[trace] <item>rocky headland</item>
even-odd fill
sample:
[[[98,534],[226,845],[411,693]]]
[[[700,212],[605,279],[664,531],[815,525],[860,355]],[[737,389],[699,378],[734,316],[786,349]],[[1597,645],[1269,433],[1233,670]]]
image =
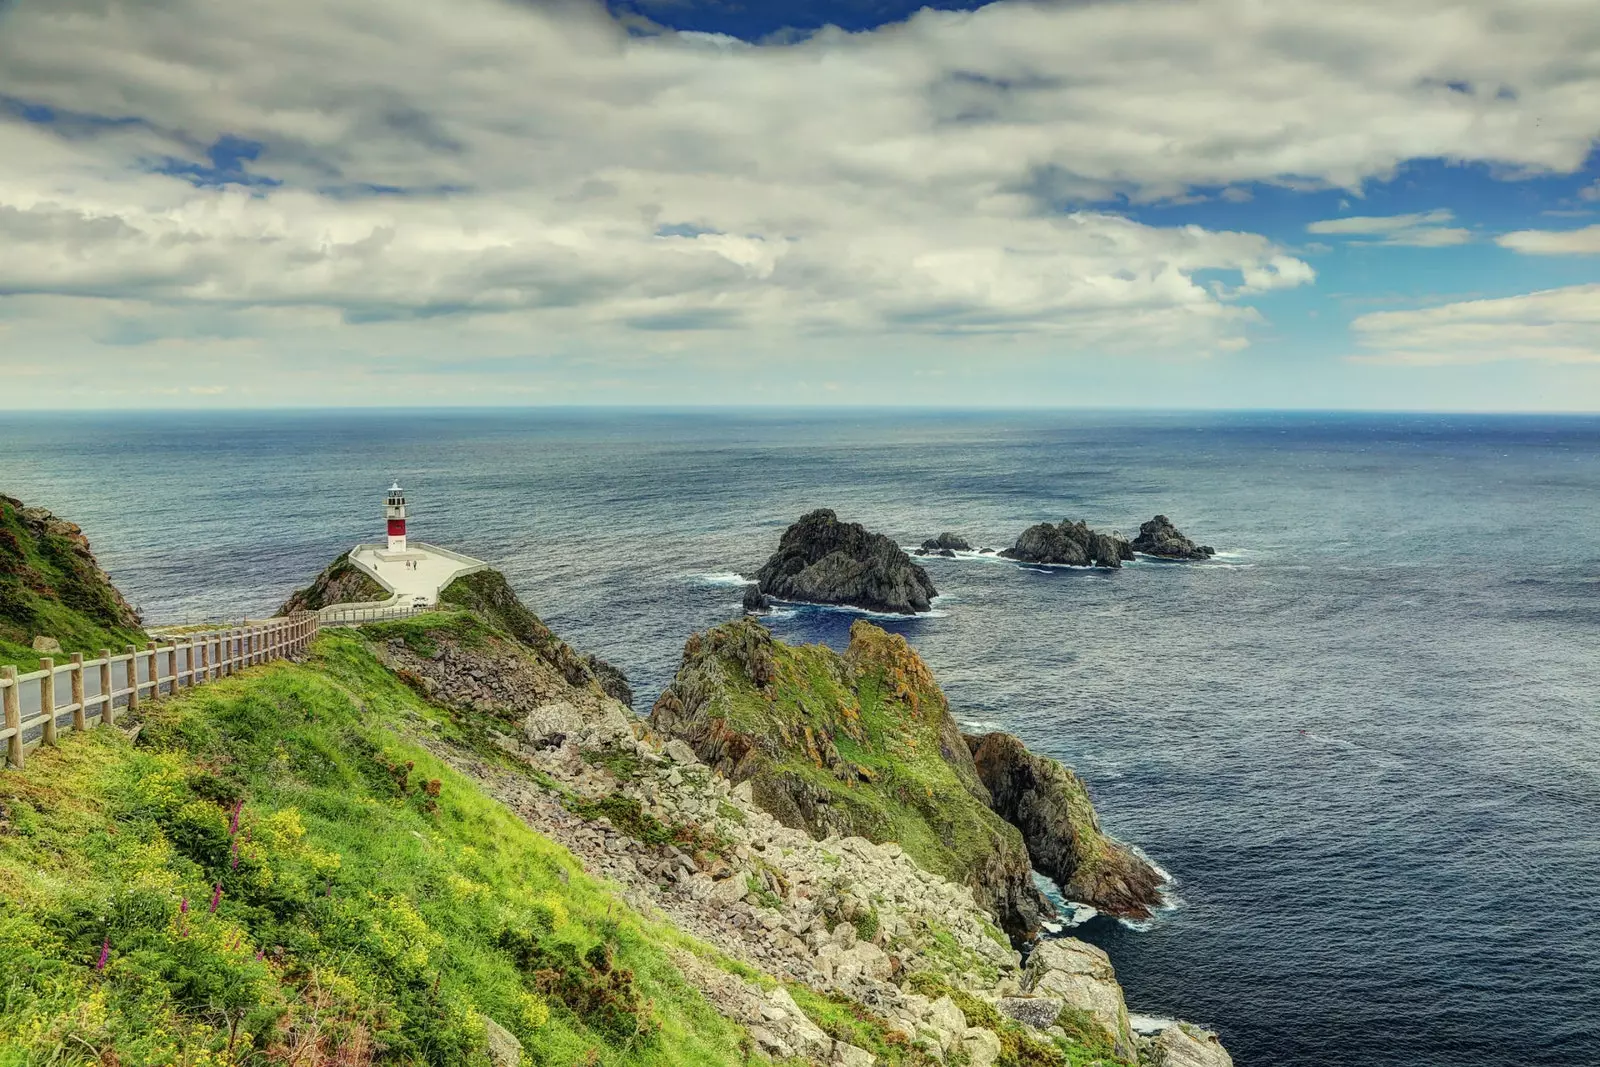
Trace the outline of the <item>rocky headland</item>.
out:
[[[929,576],[891,538],[865,530],[859,523],[841,522],[831,509],[818,509],[807,514],[786,529],[775,552],[754,576],[760,594],[782,600],[848,606],[887,613],[910,614],[928,611],[937,592]]]
[[[1123,562],[1134,559],[1133,550],[1129,543],[1116,535],[1091,530],[1085,523],[1063,520],[1060,524],[1040,523],[1026,529],[1017,539],[1013,546],[999,553],[1002,557],[1028,563],[1119,568]]]
[[[276,614],[282,616],[301,611],[316,611],[335,604],[362,603],[385,600],[392,594],[373,578],[351,562],[347,551],[335,559],[307,587],[294,591],[277,609]]]
[[[1132,550],[1145,555],[1169,559],[1186,560],[1205,560],[1215,555],[1215,551],[1211,546],[1199,545],[1181,533],[1165,515],[1157,515],[1152,519],[1142,524],[1138,535],[1131,544]]]

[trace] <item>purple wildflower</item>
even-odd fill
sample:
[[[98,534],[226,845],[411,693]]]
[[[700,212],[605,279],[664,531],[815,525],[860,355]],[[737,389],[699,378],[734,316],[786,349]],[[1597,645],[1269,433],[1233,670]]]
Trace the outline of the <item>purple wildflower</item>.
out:
[[[220,882],[215,885],[213,894],[209,909],[210,913],[215,913],[219,906],[222,898],[223,892]]]
[[[180,905],[180,914],[185,915],[189,912],[189,902],[186,896],[181,898]]]
[[[239,840],[235,837],[232,847],[232,852],[231,869],[236,870],[238,866],[240,857],[239,846]]]
[[[241,799],[236,805],[231,816],[229,831],[230,835],[236,835],[239,830],[240,819],[243,803]]]
[[[109,956],[109,937],[105,937],[95,968],[96,972],[102,972],[107,964]]]

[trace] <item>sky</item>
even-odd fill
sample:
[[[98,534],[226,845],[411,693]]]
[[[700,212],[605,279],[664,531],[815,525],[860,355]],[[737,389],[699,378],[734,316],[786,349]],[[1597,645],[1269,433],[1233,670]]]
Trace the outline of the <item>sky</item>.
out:
[[[274,0],[0,0],[0,409],[450,405],[876,405],[1600,411],[1600,4],[1590,0],[1140,0],[910,4],[889,0]]]

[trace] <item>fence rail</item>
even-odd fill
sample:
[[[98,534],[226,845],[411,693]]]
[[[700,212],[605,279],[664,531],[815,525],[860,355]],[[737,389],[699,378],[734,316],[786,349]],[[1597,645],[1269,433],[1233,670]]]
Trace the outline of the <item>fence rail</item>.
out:
[[[323,627],[359,626],[366,623],[404,618],[437,610],[433,606],[396,605],[387,607],[380,604],[375,606],[336,606],[322,609],[318,612],[319,624]]]
[[[114,656],[108,648],[91,660],[76,652],[67,663],[57,665],[52,658],[43,658],[39,670],[20,675],[14,666],[0,666],[0,703],[4,712],[0,741],[6,745],[6,762],[17,769],[24,767],[25,753],[41,744],[53,745],[62,726],[77,731],[114,722],[119,709],[134,711],[145,700],[153,700],[305,649],[320,627],[316,612],[307,612],[239,627],[167,638],[163,643],[151,642],[142,650],[130,645]]]

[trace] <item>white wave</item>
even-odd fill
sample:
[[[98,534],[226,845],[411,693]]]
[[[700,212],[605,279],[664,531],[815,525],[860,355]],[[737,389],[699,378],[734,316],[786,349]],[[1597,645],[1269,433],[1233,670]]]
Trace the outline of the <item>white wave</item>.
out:
[[[992,732],[1005,730],[1005,724],[991,720],[972,720],[965,719],[958,720],[958,724],[965,732]]]
[[[950,613],[936,608],[928,611],[909,614],[874,611],[854,606],[783,600],[776,598],[769,598],[774,605],[782,605],[793,614],[802,609],[836,612],[863,616],[867,618],[893,620],[939,618],[948,618]]]
[[[1065,906],[1066,910],[1063,920],[1064,925],[1068,928],[1080,926],[1101,913],[1091,905],[1068,900]]]
[[[707,585],[718,586],[744,586],[750,584],[751,578],[735,572],[718,572],[716,573],[697,574],[690,576],[695,580]]]
[[[1164,1017],[1146,1015],[1128,1012],[1129,1027],[1137,1033],[1144,1035],[1154,1035],[1178,1024],[1176,1019]]]

